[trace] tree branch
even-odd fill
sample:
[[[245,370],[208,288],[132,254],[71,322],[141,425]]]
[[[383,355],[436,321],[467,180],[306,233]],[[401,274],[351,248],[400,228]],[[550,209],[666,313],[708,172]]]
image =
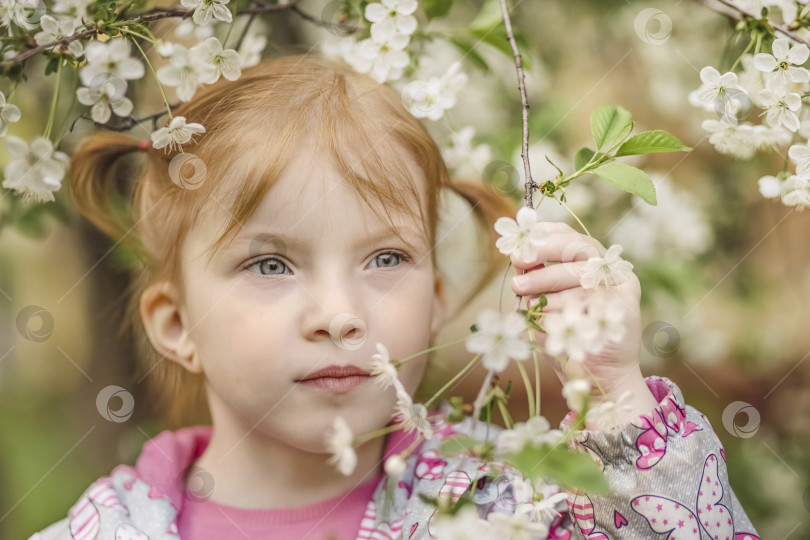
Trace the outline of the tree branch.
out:
[[[695,0],[695,2],[711,10],[739,21],[745,21],[749,19],[756,20],[760,20],[761,18],[725,0]],[[785,36],[798,43],[804,44],[810,47],[810,42],[800,37],[789,26],[772,24],[769,20],[768,24],[777,32]],[[715,4],[720,4],[722,7]]]

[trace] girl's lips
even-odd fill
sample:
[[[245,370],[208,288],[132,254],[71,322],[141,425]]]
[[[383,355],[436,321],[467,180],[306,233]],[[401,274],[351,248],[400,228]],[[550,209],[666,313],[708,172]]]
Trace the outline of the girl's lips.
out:
[[[337,392],[347,392],[363,384],[371,378],[367,375],[352,375],[344,377],[317,377],[298,381],[299,383],[315,389]]]

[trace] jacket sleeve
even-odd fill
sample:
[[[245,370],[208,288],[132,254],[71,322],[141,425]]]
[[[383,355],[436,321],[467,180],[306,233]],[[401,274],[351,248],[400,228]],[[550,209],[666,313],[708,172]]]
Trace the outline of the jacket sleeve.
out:
[[[67,540],[71,538],[68,528],[68,519],[64,518],[56,522],[44,529],[32,535],[28,540]]]
[[[652,538],[665,533],[672,539],[698,540],[705,538],[724,540],[760,540],[731,487],[726,467],[724,449],[706,417],[694,408],[685,404],[680,390],[671,380],[661,377],[647,377],[646,382],[658,404],[655,409],[631,422],[603,431],[582,430],[571,444],[589,454],[594,461],[601,466],[612,492],[609,496],[580,493],[569,494],[569,510],[575,537],[597,539],[613,538],[632,539]],[[573,413],[568,414],[560,427],[566,428],[573,421]]]

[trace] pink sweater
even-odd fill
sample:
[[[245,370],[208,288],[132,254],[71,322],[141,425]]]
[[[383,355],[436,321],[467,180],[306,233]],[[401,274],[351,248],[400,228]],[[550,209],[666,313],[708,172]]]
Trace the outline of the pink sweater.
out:
[[[304,506],[278,509],[245,509],[205,500],[185,497],[175,481],[189,465],[201,455],[210,441],[211,426],[194,426],[173,432],[165,431],[146,443],[135,467],[137,476],[146,483],[162,491],[179,510],[177,525],[180,537],[197,540],[232,538],[260,538],[272,529],[274,540],[354,540],[369,501],[383,476],[379,474],[344,494]],[[385,455],[390,455],[407,447],[413,439],[398,431],[388,437]]]

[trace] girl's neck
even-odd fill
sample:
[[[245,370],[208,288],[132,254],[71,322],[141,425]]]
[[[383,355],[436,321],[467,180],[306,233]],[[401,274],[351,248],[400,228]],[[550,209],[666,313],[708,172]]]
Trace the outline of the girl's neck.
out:
[[[340,495],[379,476],[383,469],[382,458],[388,437],[375,438],[356,449],[358,461],[354,472],[348,476],[341,475],[329,461],[330,454],[311,453],[288,445],[237,422],[217,422],[215,416],[213,433],[209,444],[195,464],[213,477],[213,490],[210,495],[210,500],[221,504],[243,508],[281,508],[298,507],[324,500]]]

